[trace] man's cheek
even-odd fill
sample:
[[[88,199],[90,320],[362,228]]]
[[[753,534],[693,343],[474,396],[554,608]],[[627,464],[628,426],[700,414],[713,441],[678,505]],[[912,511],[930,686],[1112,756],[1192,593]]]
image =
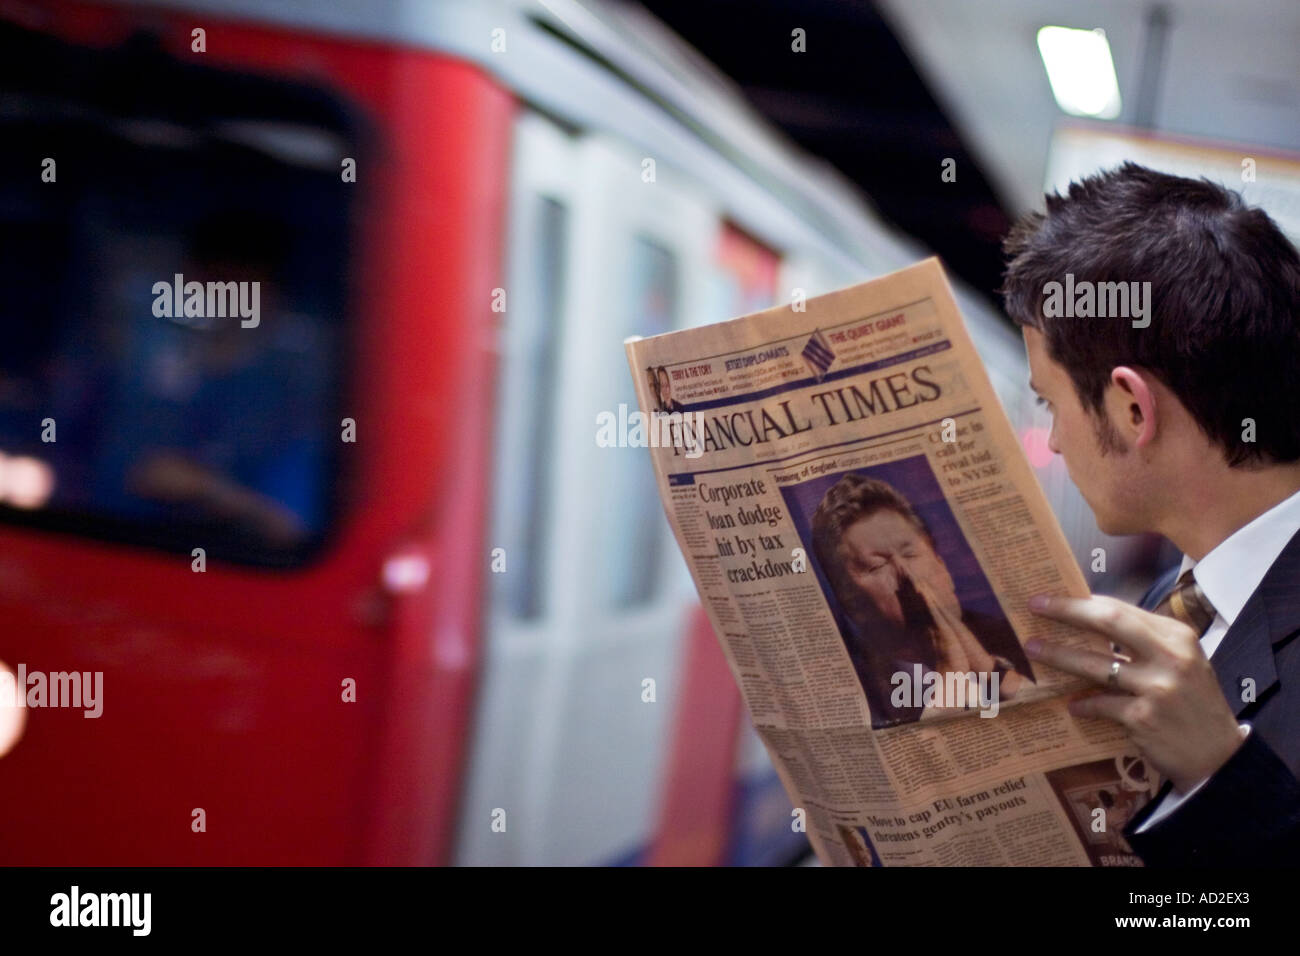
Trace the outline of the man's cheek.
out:
[[[863,593],[871,594],[872,590],[870,580],[858,573],[849,573],[849,579],[852,584],[854,590]]]
[[[892,609],[896,604],[894,594],[890,591],[881,587],[877,581],[870,580],[862,582],[862,592],[873,606],[886,616],[892,616]]]
[[[931,560],[927,560],[922,564],[916,565],[909,569],[914,579],[921,580],[932,590],[942,594],[947,590],[944,571],[941,566]]]
[[[886,595],[872,594],[872,600],[885,618],[897,624],[902,622],[903,614],[901,606],[895,595],[891,593]]]

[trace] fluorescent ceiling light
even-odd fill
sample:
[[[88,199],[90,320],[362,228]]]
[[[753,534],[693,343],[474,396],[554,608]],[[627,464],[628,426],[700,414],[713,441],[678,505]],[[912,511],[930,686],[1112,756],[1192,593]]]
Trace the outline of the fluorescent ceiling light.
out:
[[[1037,42],[1055,99],[1062,110],[1073,115],[1112,119],[1119,115],[1121,107],[1119,88],[1109,45],[1103,29],[1086,30],[1046,25],[1037,33]]]

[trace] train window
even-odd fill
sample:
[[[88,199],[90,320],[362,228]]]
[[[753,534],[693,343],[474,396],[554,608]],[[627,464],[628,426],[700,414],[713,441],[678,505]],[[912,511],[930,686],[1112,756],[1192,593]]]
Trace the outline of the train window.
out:
[[[502,369],[500,407],[504,416],[500,432],[498,477],[509,487],[497,490],[494,541],[500,541],[510,559],[511,573],[492,575],[495,602],[514,618],[536,619],[544,612],[546,553],[550,530],[546,521],[551,511],[551,481],[553,469],[553,432],[547,425],[554,420],[554,403],[557,392],[556,369],[561,335],[568,215],[566,207],[552,198],[533,195],[519,212],[525,223],[520,262],[511,281],[516,290],[508,320],[506,353]]]
[[[654,476],[644,453],[610,455],[610,465],[617,473],[611,476],[609,487],[618,489],[628,511],[625,521],[603,521],[600,526],[603,540],[600,550],[606,582],[603,593],[613,608],[630,608],[648,603],[657,591],[660,582],[666,525]],[[679,266],[675,256],[661,244],[643,236],[635,236],[632,243],[627,286],[629,307],[620,337],[635,334],[646,336],[661,334],[676,327],[680,305]],[[619,401],[638,408],[630,376],[622,376]]]
[[[339,188],[337,149],[348,141],[350,127],[317,96],[275,81],[173,63],[155,50],[91,51],[59,46],[24,51],[9,30],[0,39],[0,58],[9,64],[10,86],[0,120],[0,275],[0,519],[185,552],[203,546],[209,556],[264,566],[296,565],[316,549],[327,529],[340,429],[339,411],[349,192]]]

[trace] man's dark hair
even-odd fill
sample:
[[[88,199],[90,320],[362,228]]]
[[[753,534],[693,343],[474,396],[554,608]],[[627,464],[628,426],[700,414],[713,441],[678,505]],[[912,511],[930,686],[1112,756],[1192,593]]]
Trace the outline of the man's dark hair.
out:
[[[1240,194],[1212,182],[1163,174],[1130,162],[1071,184],[1066,195],[1046,195],[1046,213],[1028,213],[1012,229],[1003,246],[1009,260],[1002,289],[1008,313],[1017,324],[1034,327],[1043,334],[1048,355],[1067,370],[1083,406],[1098,419],[1112,368],[1124,364],[1151,372],[1176,395],[1209,438],[1223,449],[1229,465],[1300,460],[1300,270],[1300,255],[1265,212],[1245,204]],[[1063,283],[1068,272],[1076,282],[1150,282],[1149,328],[1133,328],[1131,318],[1046,317],[1043,308],[1047,283]],[[1242,441],[1245,418],[1255,421],[1255,442]],[[1099,428],[1104,447],[1117,444],[1118,436]]]
[[[827,491],[812,518],[812,539],[815,555],[836,594],[843,602],[851,595],[844,587],[848,577],[836,555],[844,533],[855,523],[881,510],[894,510],[922,533],[934,549],[933,535],[905,497],[888,483],[849,472]]]

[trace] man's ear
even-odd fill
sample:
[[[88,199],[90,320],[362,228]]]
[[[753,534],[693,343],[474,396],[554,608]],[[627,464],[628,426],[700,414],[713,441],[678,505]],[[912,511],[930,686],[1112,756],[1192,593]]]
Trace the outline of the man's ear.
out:
[[[1109,391],[1106,405],[1118,430],[1135,447],[1140,448],[1146,446],[1155,438],[1157,430],[1157,418],[1156,395],[1144,374],[1128,366],[1119,366],[1111,370],[1110,383],[1115,388]]]

